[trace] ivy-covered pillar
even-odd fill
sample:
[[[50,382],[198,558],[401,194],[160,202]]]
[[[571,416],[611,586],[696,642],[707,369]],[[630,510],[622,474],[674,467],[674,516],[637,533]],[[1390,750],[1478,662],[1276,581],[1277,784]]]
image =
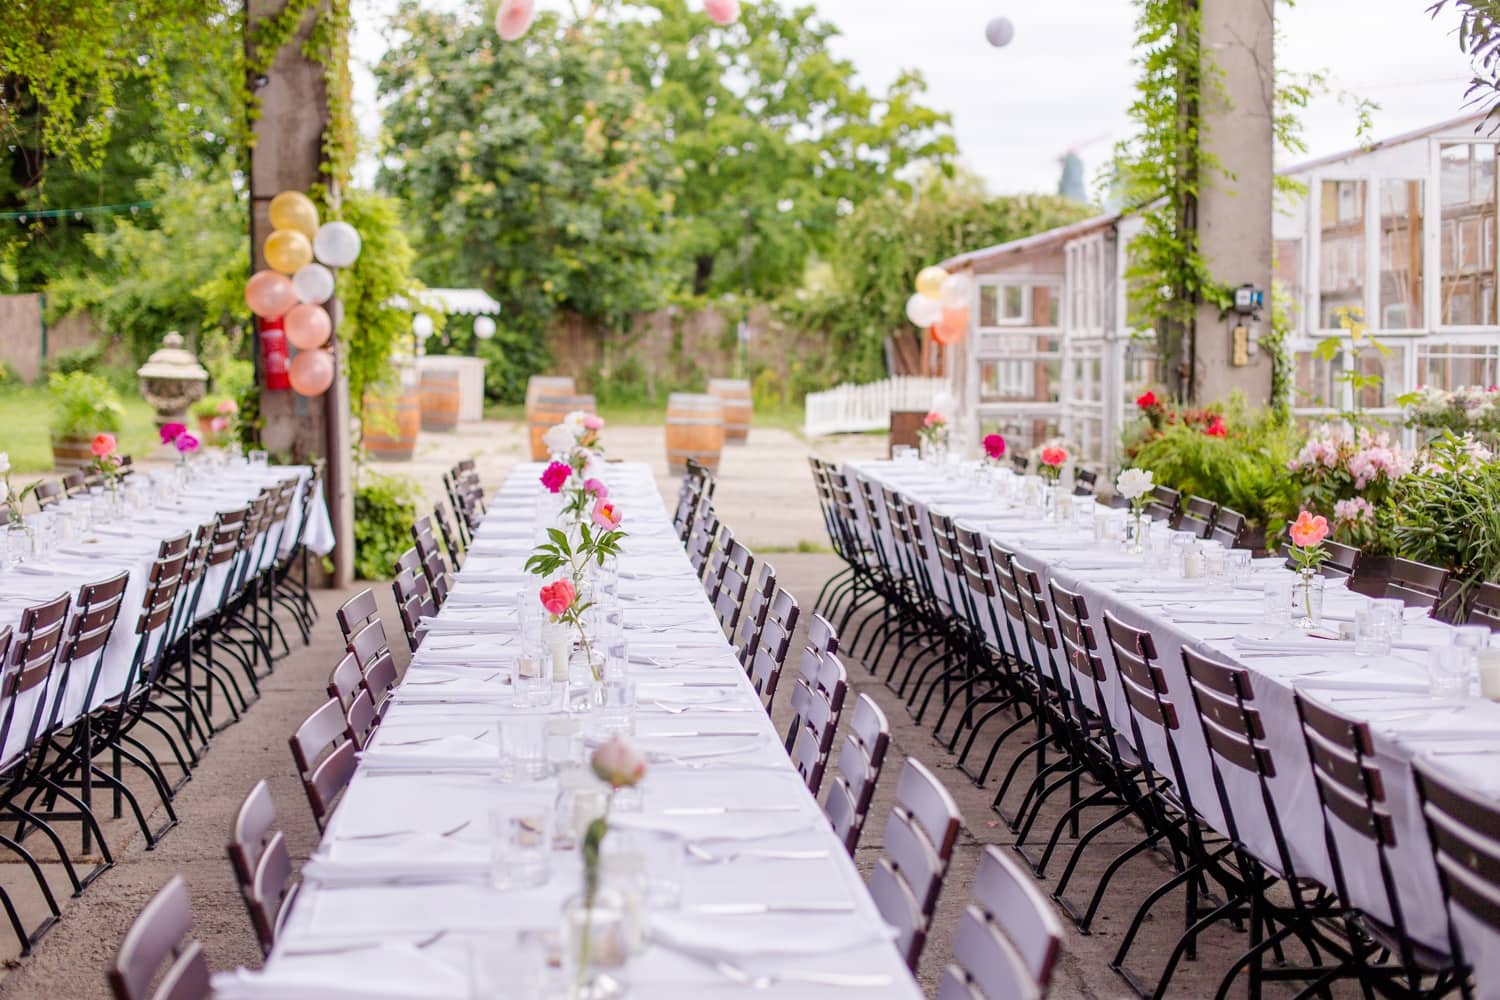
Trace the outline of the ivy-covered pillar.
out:
[[[251,239],[254,271],[266,267],[261,247],[271,230],[268,204],[276,194],[287,189],[306,193],[326,190],[326,204],[337,207],[339,192],[326,167],[326,142],[332,132],[327,68],[313,56],[321,51],[325,58],[347,58],[346,44],[308,43],[316,31],[345,31],[343,21],[328,18],[330,0],[248,0],[246,14],[247,86],[253,90],[250,165]],[[337,296],[326,304],[335,328],[331,347],[339,361],[333,385],[320,397],[306,398],[289,389],[269,390],[259,369],[263,444],[271,453],[287,455],[297,462],[326,461],[325,492],[335,535],[333,586],[346,586],[353,578],[353,496],[349,385],[338,334],[341,306]]]
[[[1203,404],[1223,399],[1238,389],[1253,407],[1269,402],[1272,366],[1267,352],[1245,351],[1256,332],[1269,330],[1273,240],[1273,110],[1275,87],[1273,68],[1274,0],[1198,0],[1203,66],[1199,94],[1200,135],[1203,161],[1196,210],[1199,250],[1215,282],[1230,289],[1247,283],[1265,291],[1266,301],[1258,317],[1222,312],[1220,304],[1203,302],[1198,309],[1188,362],[1192,365],[1192,394]]]

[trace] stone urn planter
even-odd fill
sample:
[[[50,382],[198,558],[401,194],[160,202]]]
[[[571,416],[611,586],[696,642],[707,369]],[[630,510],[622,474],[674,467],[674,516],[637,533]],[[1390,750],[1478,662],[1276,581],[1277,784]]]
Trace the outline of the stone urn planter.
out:
[[[186,349],[184,340],[178,332],[172,331],[164,335],[162,348],[158,349],[136,373],[140,381],[142,395],[156,412],[156,423],[159,428],[168,423],[187,423],[188,407],[206,394],[208,374],[191,351]]]

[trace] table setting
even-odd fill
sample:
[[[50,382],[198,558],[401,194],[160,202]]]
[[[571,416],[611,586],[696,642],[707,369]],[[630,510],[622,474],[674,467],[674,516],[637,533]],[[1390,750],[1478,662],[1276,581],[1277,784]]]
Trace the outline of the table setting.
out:
[[[371,996],[563,998],[739,996],[749,990],[789,997],[920,997],[854,866],[786,754],[675,534],[648,466],[587,461],[565,476],[553,463],[519,465],[490,500],[447,604],[425,622],[425,636],[304,874],[296,901],[264,969],[216,976],[216,996],[231,998],[352,996],[368,984]]]

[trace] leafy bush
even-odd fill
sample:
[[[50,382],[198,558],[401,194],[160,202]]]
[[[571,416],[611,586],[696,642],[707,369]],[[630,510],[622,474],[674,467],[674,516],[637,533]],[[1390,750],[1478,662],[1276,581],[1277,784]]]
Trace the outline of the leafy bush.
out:
[[[357,578],[372,580],[388,579],[393,576],[396,562],[400,555],[410,544],[410,529],[416,517],[417,495],[415,484],[406,478],[369,474],[363,483],[356,488],[354,503],[355,568]]]
[[[115,391],[104,378],[81,370],[69,373],[55,372],[48,377],[48,388],[51,405],[50,426],[53,437],[90,437],[101,432],[119,433],[121,426],[124,409]]]
[[[1460,606],[1483,581],[1500,578],[1500,466],[1488,450],[1472,440],[1446,432],[1429,446],[1425,462],[1396,484],[1394,537],[1399,556],[1450,569],[1458,591],[1450,606]]]
[[[1134,466],[1152,471],[1156,482],[1168,485],[1186,495],[1196,495],[1243,513],[1251,524],[1274,534],[1282,520],[1295,511],[1298,500],[1296,486],[1287,472],[1287,464],[1296,451],[1294,431],[1267,413],[1247,421],[1242,416],[1225,419],[1230,432],[1224,437],[1212,436],[1191,425],[1167,425],[1158,436],[1142,444],[1134,457]]]

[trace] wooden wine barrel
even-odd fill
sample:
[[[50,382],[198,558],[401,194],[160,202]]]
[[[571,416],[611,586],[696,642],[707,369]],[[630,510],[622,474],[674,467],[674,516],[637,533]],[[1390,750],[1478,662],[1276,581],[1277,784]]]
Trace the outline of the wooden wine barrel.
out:
[[[751,385],[747,380],[727,379],[711,379],[708,384],[708,394],[720,399],[723,403],[726,444],[742,445],[747,443],[753,412]]]
[[[421,398],[416,386],[406,386],[399,393],[381,394],[365,392],[362,402],[362,443],[369,457],[377,461],[410,461],[413,457],[422,420]]]
[[[51,442],[55,469],[60,472],[66,472],[81,468],[90,464],[94,457],[91,450],[92,437],[54,437]]]
[[[460,411],[460,374],[456,371],[428,370],[420,373],[420,399],[421,429],[430,432],[443,432],[455,430],[458,424]]]
[[[537,397],[531,407],[531,415],[528,419],[532,460],[541,461],[548,459],[549,452],[543,440],[547,431],[564,420],[568,413],[579,410],[590,413],[596,412],[594,396],[586,394],[578,395],[569,394],[565,395],[542,395]]]
[[[666,418],[666,446],[668,466],[673,474],[684,473],[688,458],[694,458],[712,471],[717,471],[725,438],[723,402],[715,396],[675,393],[669,396]]]
[[[574,378],[565,376],[549,376],[535,375],[528,379],[525,400],[525,418],[530,421],[535,401],[542,396],[569,396],[576,395],[577,391]]]

